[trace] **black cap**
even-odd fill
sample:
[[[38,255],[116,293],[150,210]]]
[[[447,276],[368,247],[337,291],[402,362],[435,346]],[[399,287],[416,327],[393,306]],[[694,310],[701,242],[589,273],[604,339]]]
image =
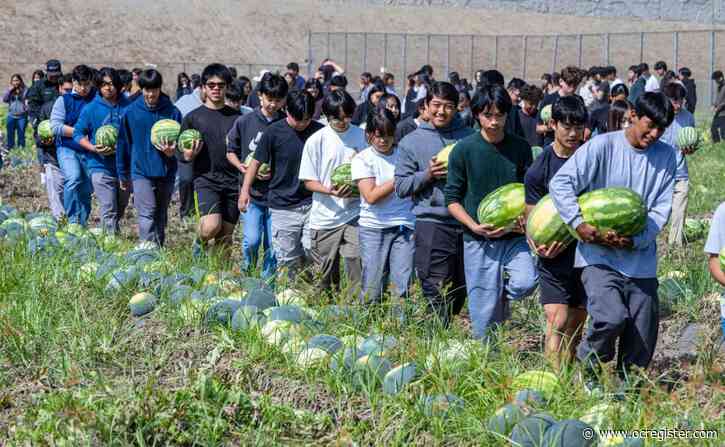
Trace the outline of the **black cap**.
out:
[[[46,73],[50,75],[55,74],[60,75],[61,73],[61,62],[55,59],[52,59],[47,61],[46,68]]]

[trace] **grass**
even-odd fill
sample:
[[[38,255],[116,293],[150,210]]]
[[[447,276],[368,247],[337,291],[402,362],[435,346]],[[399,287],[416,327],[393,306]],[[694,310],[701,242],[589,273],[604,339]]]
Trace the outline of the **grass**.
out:
[[[507,440],[486,430],[487,419],[512,397],[511,381],[516,374],[531,369],[548,369],[542,357],[543,314],[536,298],[513,304],[513,318],[502,327],[492,345],[473,344],[461,366],[436,365],[398,395],[384,395],[378,386],[355,387],[348,375],[327,366],[300,369],[293,358],[265,342],[257,331],[236,332],[228,327],[183,319],[164,293],[161,306],[145,317],[132,318],[126,304],[138,287],[110,294],[105,291],[107,279],[79,279],[79,262],[63,252],[42,257],[29,255],[25,240],[16,245],[2,244],[3,264],[0,275],[0,444],[20,445],[509,445]],[[715,341],[719,327],[718,288],[707,274],[701,239],[678,251],[660,248],[661,277],[673,270],[683,271],[686,292],[672,299],[673,314],[662,321],[660,343],[652,367],[640,375],[645,382],[641,391],[618,403],[610,426],[617,429],[699,428],[719,431],[720,437],[696,445],[719,446],[725,433],[725,377],[722,354],[717,354]],[[471,336],[465,320],[457,318],[449,331],[427,322],[419,292],[407,304],[408,324],[389,317],[388,308],[360,310],[354,318],[319,318],[321,325],[302,330],[307,337],[318,333],[365,336],[373,332],[394,336],[400,342],[387,356],[394,365],[412,361],[422,367],[429,355],[450,339],[465,340]],[[725,163],[725,145],[706,147],[691,157],[690,216],[709,216],[725,196],[722,174]],[[191,230],[181,225],[173,212],[169,247],[165,250],[163,270],[189,272],[194,268],[212,272],[234,271],[239,260],[238,245],[232,259],[211,258],[194,264],[191,257]],[[602,400],[583,391],[578,364],[559,373],[561,387],[541,409],[560,419],[577,418]],[[30,166],[18,166],[0,172],[2,199],[27,212],[45,209],[44,195]],[[688,359],[667,354],[690,322],[702,322],[709,331]],[[462,411],[431,417],[424,412],[424,396],[451,393],[465,401]],[[344,302],[342,295],[329,298],[301,290],[312,312],[331,302]],[[133,219],[125,221],[126,232],[120,249],[130,249],[135,243],[130,231]],[[656,445],[693,445],[691,440],[670,440]],[[13,154],[21,158],[32,159],[31,147]],[[604,375],[606,391],[615,391],[617,384]]]

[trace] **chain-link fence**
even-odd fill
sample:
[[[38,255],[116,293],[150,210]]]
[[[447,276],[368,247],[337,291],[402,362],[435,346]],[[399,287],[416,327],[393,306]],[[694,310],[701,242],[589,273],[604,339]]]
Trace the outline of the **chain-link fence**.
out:
[[[366,71],[376,74],[380,71],[391,72],[395,77],[399,92],[403,92],[407,75],[416,71],[424,64],[432,65],[436,79],[445,79],[452,70],[472,81],[476,70],[495,68],[502,72],[507,79],[518,77],[530,82],[537,82],[542,74],[558,70],[567,65],[587,66],[610,65],[617,67],[619,77],[624,79],[629,66],[644,61],[652,65],[659,60],[664,60],[673,71],[685,66],[691,69],[698,88],[698,110],[708,109],[715,90],[709,76],[725,62],[725,55],[717,50],[725,48],[725,30],[697,31],[553,35],[480,35],[325,32],[308,32],[308,75],[313,74],[318,64],[325,58],[333,59],[345,68],[350,84],[350,90],[356,90],[359,74]]]

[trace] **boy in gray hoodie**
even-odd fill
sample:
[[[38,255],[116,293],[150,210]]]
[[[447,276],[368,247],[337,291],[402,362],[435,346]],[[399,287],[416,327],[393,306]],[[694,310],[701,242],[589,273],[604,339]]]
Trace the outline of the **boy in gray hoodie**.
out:
[[[410,197],[413,201],[413,212],[416,218],[415,227],[415,254],[414,265],[430,310],[438,316],[443,324],[447,326],[452,315],[457,314],[465,303],[466,291],[463,263],[463,228],[449,213],[445,203],[443,190],[446,184],[447,162],[436,161],[435,157],[444,147],[453,145],[459,140],[471,135],[474,131],[465,125],[457,115],[458,92],[452,84],[445,82],[435,82],[428,91],[425,100],[425,108],[430,121],[421,123],[417,129],[403,138],[399,144],[399,159],[395,172],[395,191],[401,198]]]

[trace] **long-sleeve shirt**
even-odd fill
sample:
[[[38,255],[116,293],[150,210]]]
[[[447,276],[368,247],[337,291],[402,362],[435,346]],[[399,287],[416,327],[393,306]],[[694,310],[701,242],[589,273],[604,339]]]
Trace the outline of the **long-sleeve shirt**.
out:
[[[638,193],[643,199],[647,212],[646,229],[634,236],[632,249],[616,249],[596,244],[580,242],[577,246],[575,267],[583,267],[591,265],[605,265],[628,277],[637,278],[656,278],[657,267],[656,238],[668,220],[671,210],[676,161],[674,152],[670,145],[657,141],[643,150],[632,147],[622,131],[598,135],[577,150],[551,180],[549,186],[551,197],[564,222],[575,229],[584,221],[576,198],[583,193],[607,187],[627,187]]]
[[[677,180],[687,180],[689,177],[687,162],[686,158],[677,144],[677,137],[681,129],[685,127],[695,127],[695,120],[693,115],[686,109],[681,109],[679,113],[674,117],[673,121],[659,140],[673,147],[676,157],[677,168],[675,178]]]
[[[725,83],[717,85],[717,94],[714,103],[715,111],[714,116],[717,117],[721,116],[725,116]]]

